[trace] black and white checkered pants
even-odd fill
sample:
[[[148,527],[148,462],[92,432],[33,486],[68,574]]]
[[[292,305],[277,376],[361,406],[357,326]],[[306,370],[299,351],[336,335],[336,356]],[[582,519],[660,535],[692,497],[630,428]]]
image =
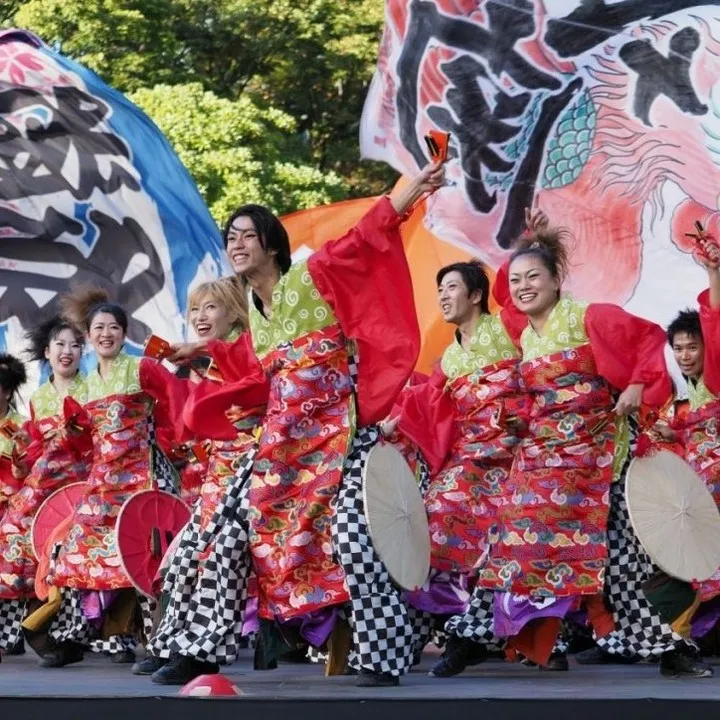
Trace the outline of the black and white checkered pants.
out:
[[[247,601],[248,582],[252,565],[249,549],[248,495],[253,463],[258,448],[252,448],[241,460],[236,474],[206,528],[200,529],[200,502],[196,506],[192,518],[185,529],[164,581],[163,590],[169,597],[169,604],[158,627],[147,648],[153,656],[167,659],[173,654],[185,655],[200,661],[227,664],[232,663],[238,655]],[[210,549],[204,560],[200,558]]]
[[[614,617],[616,628],[610,635],[597,639],[598,646],[606,652],[624,656],[638,655],[642,657],[658,656],[685,642],[661,618],[658,612],[647,599],[641,585],[656,571],[636,536],[632,527],[625,499],[625,483],[626,465],[619,480],[612,485],[610,493],[610,509],[608,525],[608,568],[605,580],[605,594]]]
[[[400,676],[411,669],[414,649],[414,628],[399,589],[392,581],[384,565],[375,552],[370,538],[364,511],[362,484],[363,468],[370,450],[379,438],[379,430],[373,426],[358,429],[344,467],[343,482],[336,498],[332,522],[332,535],[335,554],[346,575],[346,582],[351,598],[350,623],[352,627],[355,655],[353,666],[372,672]]]
[[[112,635],[105,639],[98,638],[99,630],[86,617],[82,611],[81,596],[81,590],[64,587],[61,591],[61,603],[58,613],[50,625],[49,634],[54,643],[72,642],[89,648],[92,652],[99,653],[118,654],[124,652],[134,652],[137,647],[137,636],[129,634]],[[147,634],[151,628],[156,605],[154,601],[138,593],[137,600],[141,611],[143,631]]]
[[[24,619],[26,610],[27,603],[27,599],[14,599],[10,600],[0,600],[0,650],[6,650],[13,647],[22,636],[22,629],[21,624]]]
[[[448,635],[452,635],[478,643],[488,645],[501,645],[505,642],[494,634],[494,592],[476,585],[471,596],[469,604],[464,614],[451,617],[445,624],[445,631]]]

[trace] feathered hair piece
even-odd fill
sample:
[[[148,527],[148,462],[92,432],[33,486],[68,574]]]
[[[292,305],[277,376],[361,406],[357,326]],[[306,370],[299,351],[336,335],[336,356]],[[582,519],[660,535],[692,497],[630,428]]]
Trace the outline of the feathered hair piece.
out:
[[[27,376],[24,363],[14,356],[6,353],[0,353],[0,385],[4,390],[9,391],[13,394],[26,382]]]
[[[70,322],[87,331],[92,310],[99,305],[110,303],[110,296],[107,290],[96,286],[84,285],[73,288],[67,293],[61,296],[59,303],[61,315]]]

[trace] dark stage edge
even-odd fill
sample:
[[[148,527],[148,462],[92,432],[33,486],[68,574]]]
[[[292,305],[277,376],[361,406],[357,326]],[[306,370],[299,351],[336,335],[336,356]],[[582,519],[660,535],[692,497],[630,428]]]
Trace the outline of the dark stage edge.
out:
[[[399,688],[365,689],[355,687],[353,677],[324,678],[322,668],[316,665],[282,665],[277,671],[253,672],[250,652],[224,672],[244,693],[242,697],[207,699],[177,697],[178,688],[153,685],[148,678],[132,676],[129,665],[112,665],[106,657],[90,656],[84,663],[54,670],[41,670],[34,655],[5,658],[0,666],[0,718],[16,720],[146,720],[211,718],[215,720],[321,720],[332,718],[339,720],[440,720],[478,719],[478,712],[494,720],[562,720],[569,717],[585,720],[678,720],[679,714],[720,712],[720,667],[716,667],[717,677],[697,680],[661,678],[657,665],[611,666],[579,666],[571,661],[570,673],[551,673],[495,661],[475,667],[454,678],[441,680],[428,677],[426,672],[437,656],[427,652],[422,665],[404,678]]]

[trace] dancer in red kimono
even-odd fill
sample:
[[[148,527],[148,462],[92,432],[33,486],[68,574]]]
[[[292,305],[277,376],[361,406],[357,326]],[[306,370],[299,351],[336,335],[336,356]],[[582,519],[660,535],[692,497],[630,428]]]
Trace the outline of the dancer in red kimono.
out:
[[[87,458],[80,457],[65,433],[63,414],[63,398],[70,396],[80,403],[87,402],[87,389],[79,368],[84,339],[81,331],[76,326],[56,316],[29,332],[31,359],[48,364],[51,372],[49,379],[34,392],[30,400],[30,420],[23,428],[31,439],[26,454],[15,459],[16,475],[26,476],[20,488],[10,499],[0,523],[0,616],[7,619],[0,631],[0,649],[5,650],[22,638],[21,624],[27,604],[35,598],[34,587],[37,563],[32,544],[31,531],[36,512],[47,497],[66,484],[84,480],[88,469]]]
[[[718,431],[718,417],[720,413],[720,285],[720,251],[713,241],[709,247],[709,256],[695,256],[707,271],[709,288],[698,296],[699,311],[688,310],[681,312],[668,328],[668,338],[679,366],[688,384],[689,408],[685,417],[674,422],[684,444],[684,456],[709,488],[720,508],[720,439]],[[693,621],[693,636],[702,637],[709,632],[720,618],[720,570],[715,576],[699,585],[699,600],[701,605]]]
[[[27,441],[25,433],[19,432],[27,419],[17,411],[14,400],[18,391],[25,383],[27,378],[24,364],[12,355],[4,353],[0,355],[0,513],[4,512],[11,496],[19,489],[23,479],[16,477],[17,473],[13,471],[13,456],[24,451]]]
[[[230,342],[235,341],[248,326],[248,310],[246,293],[236,278],[222,278],[217,280],[205,282],[194,288],[189,294],[187,308],[187,322],[198,338],[203,340],[218,339]],[[182,456],[183,461],[180,477],[180,489],[182,499],[191,506],[197,501],[208,472],[208,463],[212,445],[209,441],[184,443],[176,452]],[[196,382],[205,374],[211,362],[210,357],[198,357],[190,364],[179,366],[176,376]]]
[[[690,648],[661,618],[643,594],[641,585],[654,571],[631,527],[624,497],[624,477],[634,449],[634,423],[628,418],[642,403],[659,408],[670,394],[671,387],[664,360],[664,333],[660,328],[611,305],[581,303],[560,291],[569,264],[561,232],[548,230],[523,238],[505,270],[513,304],[529,321],[521,336],[523,382],[533,401],[529,433],[519,446],[497,510],[498,526],[468,611],[446,623],[446,630],[457,637],[442,662],[459,672],[473,655],[466,646],[474,640],[484,641],[489,634],[509,640],[509,649],[543,665],[548,664],[563,617],[582,607],[586,610],[598,635],[606,636],[617,651],[645,656],[659,655],[662,674],[704,677],[712,672],[695,658]],[[567,668],[567,660],[560,653],[551,659],[556,669]],[[613,615],[608,617],[603,601],[603,592]]]
[[[18,391],[27,380],[24,364],[12,355],[4,353],[0,355],[0,519],[4,516],[10,501],[19,490],[25,476],[29,470],[26,455],[31,439],[24,426],[26,418],[16,411],[14,400]],[[25,603],[9,598],[4,598],[0,593],[0,661],[2,653],[22,652],[22,647],[18,635],[19,627],[25,608]],[[3,554],[4,548],[0,541],[0,558]]]
[[[256,433],[264,414],[269,389],[264,373],[255,359],[247,335],[235,338],[247,318],[244,289],[231,280],[223,279],[202,285],[190,298],[190,316],[198,337],[236,343],[248,352],[248,362],[239,364],[247,370],[254,359],[256,372],[227,373],[233,371],[226,366],[224,375],[216,367],[196,386],[184,409],[187,423],[198,440],[208,437],[209,461],[192,518],[183,533],[163,585],[163,592],[169,601],[162,620],[149,643],[147,657],[132,668],[136,675],[152,675],[152,681],[161,684],[184,684],[194,676],[219,672],[219,663],[228,664],[234,661],[250,626],[247,608],[251,564],[247,547],[247,506],[243,489],[249,479],[257,444]],[[243,409],[219,409],[204,401],[205,396],[216,397],[214,392],[229,382],[243,383]]]
[[[464,612],[469,598],[467,589],[475,574],[473,570],[479,558],[487,552],[487,536],[494,521],[496,504],[502,497],[502,488],[508,477],[515,450],[526,427],[526,415],[529,402],[521,389],[518,368],[520,353],[513,340],[520,339],[512,324],[507,328],[502,317],[488,312],[490,285],[485,269],[479,262],[462,262],[442,268],[436,278],[439,303],[444,319],[457,327],[455,340],[444,352],[441,365],[429,382],[406,391],[398,426],[401,433],[414,441],[430,464],[431,479],[424,494],[432,545],[431,575],[423,589],[407,594],[408,601],[416,608],[432,614],[443,625],[449,616]]]
[[[87,402],[84,406],[65,398],[65,420],[81,426],[93,449],[92,463],[87,480],[87,491],[66,526],[50,574],[49,585],[62,589],[61,606],[49,633],[55,646],[42,660],[43,667],[59,667],[82,660],[85,644],[97,652],[108,652],[115,663],[134,662],[135,641],[133,622],[137,603],[137,595],[124,571],[116,548],[115,527],[122,505],[135,493],[153,488],[172,489],[178,480],[166,455],[175,440],[175,428],[187,395],[186,382],[177,378],[154,360],[130,356],[123,351],[128,321],[125,310],[107,302],[107,294],[101,291],[77,292],[65,298],[66,315],[85,328],[98,360],[97,369],[87,377]],[[151,610],[145,599],[142,603],[146,631]]]
[[[270,381],[270,396],[253,472],[249,496],[251,549],[259,586],[259,615],[263,621],[256,658],[257,667],[272,667],[275,639],[293,637],[317,647],[324,645],[349,601],[354,650],[353,662],[360,686],[394,686],[413,663],[413,626],[407,608],[370,542],[362,502],[362,473],[369,449],[379,440],[378,422],[385,418],[412,371],[419,351],[419,334],[409,271],[398,227],[415,200],[443,183],[443,168],[430,167],[392,199],[383,197],[344,238],[326,244],[306,261],[291,264],[288,236],[277,218],[264,207],[250,205],[238,209],[225,228],[227,251],[235,270],[252,289],[250,324],[253,349]],[[178,353],[187,357],[193,347]]]

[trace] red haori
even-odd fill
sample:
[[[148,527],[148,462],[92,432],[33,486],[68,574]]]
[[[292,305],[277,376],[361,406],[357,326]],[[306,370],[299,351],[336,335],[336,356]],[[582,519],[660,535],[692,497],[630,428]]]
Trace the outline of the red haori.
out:
[[[520,441],[519,433],[524,430],[529,400],[521,391],[517,360],[512,359],[488,366],[480,373],[459,377],[449,383],[448,390],[454,409],[454,423],[450,453],[440,472],[432,479],[425,497],[432,545],[431,567],[442,570],[469,574],[487,548],[487,533],[495,519],[496,506],[502,501],[504,486],[511,468],[515,449]]]
[[[76,509],[73,521],[56,562],[52,585],[97,590],[105,590],[132,587],[123,570],[118,557],[114,532],[118,514],[126,500],[138,491],[151,489],[150,466],[150,450],[148,440],[148,417],[153,405],[152,398],[143,392],[132,395],[113,395],[87,404],[84,408],[93,422],[93,462],[83,499]]]
[[[286,619],[345,602],[349,599],[342,570],[333,558],[331,534],[331,503],[340,486],[345,458],[349,450],[355,418],[346,342],[338,326],[331,326],[284,345],[264,358],[263,365],[271,378],[271,392],[250,492],[251,549],[258,580],[260,617],[270,619],[278,615]]]
[[[720,402],[712,402],[697,410],[688,412],[684,419],[683,426],[683,435],[685,451],[685,458],[704,482],[713,495],[716,505],[720,506]],[[704,602],[720,595],[720,577],[714,577],[699,584],[701,600]]]
[[[78,457],[64,430],[64,419],[59,416],[50,416],[34,422],[34,431],[42,440],[43,449],[41,457],[34,463],[31,473],[25,480],[21,488],[10,500],[0,525],[0,599],[29,597],[33,596],[37,563],[32,544],[31,531],[33,520],[37,511],[47,497],[63,486],[84,479],[88,469],[87,458]]]
[[[421,341],[410,271],[399,229],[402,219],[397,213],[388,197],[382,197],[345,236],[325,244],[308,259],[307,266],[315,286],[331,308],[345,336],[355,342],[358,348],[357,405],[358,427],[380,422],[388,416],[396,399],[412,373],[419,354]]]
[[[602,592],[607,550],[606,535],[609,507],[609,491],[613,476],[616,424],[610,387],[599,375],[590,344],[522,363],[520,369],[526,388],[535,397],[529,434],[520,445],[497,512],[499,529],[497,541],[493,542],[489,560],[481,576],[482,586],[521,594],[554,596],[587,595]]]

